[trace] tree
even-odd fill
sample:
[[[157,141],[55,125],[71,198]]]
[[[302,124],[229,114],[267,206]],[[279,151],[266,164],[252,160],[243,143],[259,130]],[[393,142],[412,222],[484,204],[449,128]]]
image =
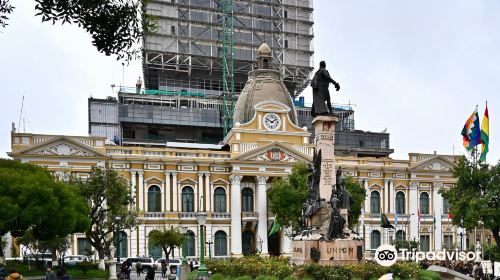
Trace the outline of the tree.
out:
[[[292,227],[293,231],[299,229],[303,206],[309,196],[307,185],[307,178],[308,174],[307,169],[307,165],[303,163],[298,163],[293,166],[292,171],[286,178],[278,178],[273,181],[271,187],[267,192],[270,203],[270,208],[276,216],[275,219],[281,225],[285,227]]]
[[[477,165],[466,158],[462,157],[452,172],[457,180],[456,185],[447,190],[442,190],[442,194],[449,202],[451,207],[450,210],[454,224],[467,229],[472,230],[481,224],[487,229],[490,229],[496,242],[497,250],[500,250],[500,239],[499,235],[500,229],[500,193],[500,163],[494,166],[490,166],[486,164],[481,164]]]
[[[109,255],[109,251],[110,245],[114,242],[112,235],[124,229],[129,229],[136,226],[139,222],[137,209],[133,207],[133,199],[130,187],[124,178],[119,175],[115,170],[104,170],[100,168],[94,167],[90,175],[87,179],[72,178],[73,182],[78,185],[81,193],[86,200],[90,209],[88,215],[90,219],[90,223],[85,232],[87,238],[89,242],[98,253],[100,269],[105,269],[104,264],[104,257]]]
[[[147,15],[145,7],[149,0],[94,0],[90,1],[86,0],[34,0],[35,4],[36,16],[40,16],[43,22],[52,22],[52,25],[59,21],[63,24],[75,24],[90,34],[93,40],[92,44],[96,47],[98,51],[107,55],[117,55],[118,59],[124,58],[129,60],[140,53],[141,40],[145,34],[156,29],[154,17]],[[7,24],[8,17],[13,11],[14,7],[9,4],[10,0],[0,0],[0,26],[5,27]]]
[[[171,253],[175,247],[179,247],[183,244],[185,236],[176,229],[172,228],[171,229],[155,230],[151,231],[149,235],[149,240],[153,245],[161,247],[165,255],[167,266],[167,272],[169,272],[169,257]]]
[[[361,215],[362,206],[364,202],[366,194],[366,190],[352,177],[346,177],[344,181],[346,189],[349,191],[352,197],[352,204],[350,205],[350,209],[348,219],[348,227],[352,230],[357,223],[358,225],[360,215]]]
[[[28,232],[37,240],[46,241],[65,236],[76,232],[80,232],[86,229],[89,223],[87,215],[88,209],[86,202],[79,194],[78,189],[73,185],[56,180],[45,168],[12,160],[1,159],[0,164],[0,206],[0,237],[10,232],[13,237],[22,237]],[[0,257],[3,257],[3,248],[0,248]]]

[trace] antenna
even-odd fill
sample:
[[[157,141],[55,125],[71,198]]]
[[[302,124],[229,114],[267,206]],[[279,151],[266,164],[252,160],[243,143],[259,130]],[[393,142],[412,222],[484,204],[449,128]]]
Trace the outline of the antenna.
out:
[[[20,130],[20,126],[22,114],[24,105],[24,96],[23,94],[22,101],[20,112],[18,124],[19,131]]]

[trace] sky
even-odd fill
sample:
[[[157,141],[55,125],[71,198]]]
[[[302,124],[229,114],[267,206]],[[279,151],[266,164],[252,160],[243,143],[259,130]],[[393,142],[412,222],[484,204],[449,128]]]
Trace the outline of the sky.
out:
[[[465,122],[477,105],[481,120],[487,100],[490,118],[490,151],[487,162],[494,164],[500,159],[499,136],[500,123],[496,114],[500,105],[498,89],[500,77],[500,1],[432,0],[407,1],[395,0],[314,0],[314,66],[324,59],[331,75],[341,86],[341,92],[335,92],[331,86],[333,102],[354,104],[356,129],[378,132],[385,130],[390,133],[390,147],[395,150],[391,158],[408,159],[408,153],[464,154],[461,132]],[[10,134],[12,121],[22,131],[37,133],[75,135],[88,135],[88,96],[103,98],[113,94],[111,85],[133,85],[142,72],[140,60],[124,65],[115,59],[98,53],[92,45],[90,36],[76,26],[45,23],[38,17],[34,17],[34,1],[10,0],[16,8],[6,28],[0,30],[0,143],[0,157],[5,157],[10,148]],[[23,95],[25,113],[20,117]],[[309,89],[304,92],[308,100],[311,93]]]

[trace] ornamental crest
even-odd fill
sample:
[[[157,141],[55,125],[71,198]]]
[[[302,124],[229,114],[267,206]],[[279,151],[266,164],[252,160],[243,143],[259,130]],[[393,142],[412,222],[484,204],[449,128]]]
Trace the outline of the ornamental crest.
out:
[[[48,147],[45,148],[34,152],[34,154],[47,155],[55,155],[74,156],[93,156],[91,153],[81,150],[73,146],[71,146],[65,143],[59,143],[59,144]]]
[[[296,159],[283,152],[281,149],[277,148],[272,148],[268,150],[265,153],[260,155],[255,158],[256,161],[265,161],[278,162],[280,161],[293,163],[296,162]]]

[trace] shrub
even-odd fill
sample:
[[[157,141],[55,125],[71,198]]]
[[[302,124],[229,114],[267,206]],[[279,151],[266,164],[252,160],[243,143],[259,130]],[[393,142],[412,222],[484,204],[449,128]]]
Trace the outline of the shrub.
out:
[[[212,275],[211,278],[213,280],[225,280],[226,278],[223,274],[219,273],[216,273]]]
[[[234,279],[236,280],[253,280],[253,279],[252,277],[247,275],[248,276],[241,276]]]
[[[82,263],[77,263],[75,267],[76,268],[82,271],[83,274],[87,274],[88,271],[92,269],[97,269],[98,265],[91,262],[80,262]]]
[[[255,280],[279,280],[279,279],[273,276],[269,276],[262,275],[258,276]]]

